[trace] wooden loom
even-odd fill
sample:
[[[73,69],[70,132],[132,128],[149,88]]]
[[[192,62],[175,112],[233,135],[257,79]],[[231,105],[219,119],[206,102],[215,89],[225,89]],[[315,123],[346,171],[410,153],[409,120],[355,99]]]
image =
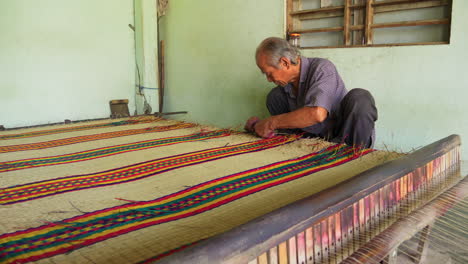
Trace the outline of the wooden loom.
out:
[[[415,224],[410,221],[429,215],[444,215],[446,208],[439,210],[436,202],[426,205],[423,210],[414,210],[459,179],[459,136],[452,136],[428,146],[401,159],[370,169],[384,161],[366,162],[368,156],[386,157],[389,153],[363,149],[361,155],[352,148],[337,144],[313,146],[314,141],[281,136],[264,140],[223,130],[208,131],[194,124],[151,118],[116,121],[79,124],[17,134],[7,133],[0,136],[5,145],[0,147],[4,162],[0,162],[1,181],[0,196],[0,231],[0,263],[24,263],[34,261],[41,263],[137,263],[150,263],[158,259],[158,263],[333,263],[356,260],[360,263],[371,263],[384,258],[414,231],[406,223],[424,230],[422,237],[427,236],[428,226],[434,217],[425,217]],[[205,194],[212,195],[221,203],[213,210],[202,202],[193,209],[201,212],[172,220],[176,215],[158,206],[159,201],[174,199],[193,199],[184,194],[200,191],[201,202]],[[207,184],[229,184],[238,178],[252,183],[252,188],[257,188],[264,167],[272,168],[276,177],[264,178],[270,186],[250,194],[242,189],[235,190],[239,198],[230,201],[215,192],[205,192]],[[456,201],[465,196],[463,186],[443,194],[442,204],[449,198]],[[327,178],[349,179],[341,184],[324,184]],[[232,223],[217,226],[215,231],[202,233],[217,224],[213,219]],[[219,164],[221,171],[213,173],[217,160],[228,159],[228,163]],[[306,173],[292,174],[282,168],[300,168]],[[259,150],[263,166],[251,158]],[[145,225],[146,220],[166,221]],[[206,140],[211,141],[215,147],[207,149]],[[337,156],[347,157],[345,163],[339,162]],[[187,223],[200,228],[186,230]],[[280,205],[270,202],[280,196]],[[141,220],[125,222],[128,217]],[[111,139],[124,144],[112,145]],[[177,239],[173,244],[167,244],[169,239]],[[295,179],[282,185],[286,178]],[[232,222],[231,217],[243,217]],[[76,240],[74,233],[83,237]]]
[[[451,207],[462,206],[461,220],[466,219],[466,198],[468,194],[467,179],[460,176],[460,138],[455,134],[418,150],[407,156],[373,168],[355,177],[303,200],[296,202],[234,229],[163,259],[157,263],[299,263],[396,263],[396,253],[399,245],[421,230],[417,253],[409,257],[418,264],[424,256],[427,245],[426,240],[430,227],[438,217],[442,217]],[[458,223],[458,232],[466,236],[467,230],[466,223]],[[466,252],[466,248],[459,244],[458,249]],[[466,255],[461,255],[462,261],[467,261]]]

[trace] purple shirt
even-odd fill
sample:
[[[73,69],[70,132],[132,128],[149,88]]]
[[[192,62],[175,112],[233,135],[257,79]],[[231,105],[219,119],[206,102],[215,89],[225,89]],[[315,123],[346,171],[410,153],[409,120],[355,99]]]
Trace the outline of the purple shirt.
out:
[[[289,84],[283,88],[288,96],[289,107],[291,112],[304,106],[311,107],[319,106],[324,108],[329,112],[326,121],[301,129],[307,132],[323,137],[328,137],[333,130],[339,110],[341,101],[347,92],[344,84],[333,63],[326,59],[318,58],[311,58],[301,57],[301,67],[298,94],[297,97],[293,94],[293,85]]]

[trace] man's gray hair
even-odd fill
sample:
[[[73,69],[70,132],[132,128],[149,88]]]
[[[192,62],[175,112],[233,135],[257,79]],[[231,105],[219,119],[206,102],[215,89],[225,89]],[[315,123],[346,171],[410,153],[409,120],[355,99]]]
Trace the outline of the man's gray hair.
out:
[[[300,54],[299,50],[293,46],[287,41],[281,38],[275,37],[269,37],[261,42],[256,51],[256,58],[258,58],[259,54],[264,54],[268,56],[268,65],[279,68],[278,67],[281,57],[285,57],[289,59],[292,64],[297,65]]]

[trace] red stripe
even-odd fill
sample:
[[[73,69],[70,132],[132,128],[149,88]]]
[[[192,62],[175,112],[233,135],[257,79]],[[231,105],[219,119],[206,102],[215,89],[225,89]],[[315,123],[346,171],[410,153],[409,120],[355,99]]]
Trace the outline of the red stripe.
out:
[[[340,165],[373,151],[374,150],[366,150],[341,161],[319,168],[312,169],[288,178],[278,180],[256,188],[250,189],[205,207],[202,207],[192,212],[153,221],[138,225],[133,226],[114,232],[109,233],[105,236],[97,237],[93,239],[83,239],[84,242],[77,245],[67,247],[47,253],[17,260],[18,261],[33,261],[67,252],[71,249],[78,247],[86,246],[98,242],[123,234],[147,227],[195,215],[212,209],[238,199],[268,188],[282,184],[315,172]],[[64,221],[68,223],[81,218],[103,213],[110,210],[114,210],[135,205],[136,204],[132,204],[111,208],[97,212],[75,217]],[[0,236],[0,238],[31,232],[52,226],[50,225],[45,226],[22,231],[7,235]],[[137,205],[143,205],[149,203],[153,203],[161,199],[140,203]],[[185,190],[177,194],[180,194],[189,191]],[[167,196],[162,198],[167,199],[170,197]]]
[[[33,261],[63,253],[67,252],[75,247],[86,246],[92,244],[114,237],[150,226],[159,224],[191,216],[202,213],[225,204],[238,199],[245,197],[249,195],[265,189],[285,183],[304,176],[317,171],[322,170],[340,165],[356,158],[367,153],[361,153],[361,155],[351,157],[347,159],[341,161],[337,163],[331,164],[318,169],[313,169],[294,176],[289,178],[283,179],[255,188],[246,191],[233,196],[210,205],[205,207],[200,208],[192,212],[183,214],[154,221],[152,221],[142,224],[133,226],[114,232],[110,233],[105,236],[97,237],[93,239],[84,239],[84,242],[79,245],[69,247],[44,254],[20,260],[29,261]]]
[[[158,171],[170,168],[176,167],[183,162],[189,162],[193,163],[202,160],[207,160],[214,159],[218,157],[228,156],[248,151],[252,151],[260,149],[267,148],[273,145],[279,144],[275,141],[274,143],[263,145],[258,146],[254,148],[246,149],[242,149],[232,153],[221,153],[217,155],[212,156],[208,158],[204,157],[200,157],[196,159],[192,159],[189,161],[183,161],[165,166],[161,166],[157,168],[128,176],[118,179],[120,180],[130,178],[137,178],[137,176],[154,171]],[[16,188],[14,192],[23,191],[29,191],[34,190],[40,187],[55,187],[52,185],[64,184],[79,180],[82,176],[77,176],[75,179],[71,178],[66,178],[61,180],[49,182],[45,182],[42,184],[36,185],[32,187],[30,186],[26,186],[23,188]],[[70,187],[61,189],[61,191],[69,190],[75,188],[83,186],[87,186],[91,187],[95,185],[101,185],[104,183],[112,182],[116,182],[119,180],[113,179],[103,181],[99,181],[96,183],[86,183],[70,186]],[[33,196],[29,194],[14,197],[14,198],[1,199],[0,201],[6,201],[17,200],[24,197],[36,197],[41,194],[50,192],[50,190],[43,190],[45,191],[36,192]],[[175,157],[164,162],[168,163],[171,161],[177,160],[183,158],[188,158],[196,156],[201,155],[202,153],[197,153],[194,155],[190,155],[179,157]],[[95,178],[97,179],[111,175],[117,173],[114,171],[105,174],[84,179],[91,179]],[[138,168],[129,168],[119,173],[126,173],[130,171],[136,170]],[[157,161],[148,163],[142,167],[149,166],[156,164],[161,161]],[[202,152],[204,154],[207,153],[219,152],[221,149],[215,149],[208,152]],[[13,194],[12,190],[9,192],[5,192],[5,194]],[[231,149],[239,147],[238,145],[230,148]],[[285,140],[281,140],[280,143],[284,141]],[[225,151],[229,149],[223,150]]]

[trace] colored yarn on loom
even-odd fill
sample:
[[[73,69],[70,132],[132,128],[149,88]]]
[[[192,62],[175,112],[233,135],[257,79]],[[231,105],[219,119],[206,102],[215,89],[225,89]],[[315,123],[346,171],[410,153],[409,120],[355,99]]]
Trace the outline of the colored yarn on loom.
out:
[[[64,253],[114,237],[147,227],[193,216],[235,201],[248,195],[280,185],[319,171],[340,165],[372,152],[372,149],[357,149],[344,145],[334,145],[323,150],[294,159],[279,162],[238,173],[218,178],[154,200],[131,203],[84,214],[55,223],[51,223],[38,227],[12,233],[0,235],[0,259],[4,259],[5,263],[19,263],[34,261]]]
[[[65,164],[101,158],[124,153],[137,150],[142,150],[151,148],[171,145],[181,143],[191,142],[228,136],[232,133],[227,130],[217,130],[215,131],[211,131],[180,136],[155,139],[131,143],[118,145],[72,153],[68,154],[38,158],[18,160],[2,162],[0,164],[0,173],[4,172],[31,168],[49,166]]]
[[[4,135],[0,136],[0,140],[23,138],[33,137],[47,135],[62,133],[71,132],[101,128],[111,127],[116,126],[129,125],[140,124],[154,122],[161,120],[161,119],[152,118],[150,119],[135,119],[125,120],[114,122],[103,123],[87,125],[77,126],[71,127],[50,129],[37,131],[27,132],[23,133],[13,134]]]
[[[0,189],[0,205],[11,204],[45,197],[67,192],[118,184],[141,179],[152,176],[171,170],[205,162],[237,155],[259,151],[276,147],[296,140],[299,136],[278,136],[270,139],[266,139],[224,147],[220,147],[188,153],[152,160],[123,167],[90,174],[72,176],[8,187]]]
[[[144,128],[127,130],[111,132],[89,135],[66,138],[42,142],[35,143],[14,145],[4,146],[0,146],[0,154],[4,153],[20,151],[33,150],[49,148],[79,143],[97,140],[107,139],[112,138],[133,135],[148,133],[159,132],[192,127],[196,126],[196,124],[186,123],[178,123],[171,125],[163,126],[159,126]]]

